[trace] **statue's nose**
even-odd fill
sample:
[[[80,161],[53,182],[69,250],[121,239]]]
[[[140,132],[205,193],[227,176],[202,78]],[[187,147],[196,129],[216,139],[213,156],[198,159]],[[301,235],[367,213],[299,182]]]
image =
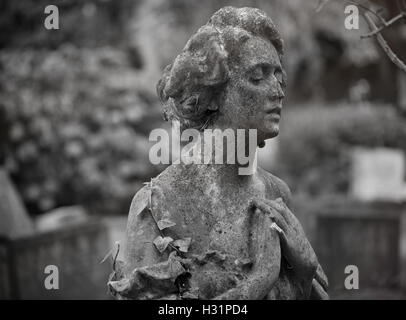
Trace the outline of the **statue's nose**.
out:
[[[278,92],[278,96],[280,100],[281,98],[281,100],[285,98],[285,96],[284,92],[280,86],[279,85]]]
[[[277,99],[282,100],[285,96],[284,92],[279,84],[276,86],[272,86],[272,87],[269,92],[269,96],[270,100],[275,100]]]

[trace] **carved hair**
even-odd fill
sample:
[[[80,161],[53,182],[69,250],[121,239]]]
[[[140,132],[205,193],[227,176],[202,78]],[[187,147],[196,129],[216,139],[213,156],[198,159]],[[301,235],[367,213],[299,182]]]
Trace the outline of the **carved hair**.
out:
[[[194,128],[202,130],[208,126],[217,114],[221,103],[221,93],[230,76],[230,63],[237,54],[243,43],[255,35],[273,43],[281,60],[283,53],[283,42],[273,22],[263,11],[253,8],[244,8],[224,7],[216,12],[210,19],[207,24],[202,27],[190,38],[182,52],[177,56],[173,63],[167,66],[157,86],[157,93],[163,105],[164,120],[178,120],[182,130],[189,128]]]

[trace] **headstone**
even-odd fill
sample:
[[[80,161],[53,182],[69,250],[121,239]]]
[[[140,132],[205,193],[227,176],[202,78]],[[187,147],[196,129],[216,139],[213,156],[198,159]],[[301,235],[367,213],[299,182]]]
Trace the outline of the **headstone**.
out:
[[[386,201],[399,201],[406,200],[405,165],[405,157],[403,151],[395,149],[383,148],[370,149],[362,148],[357,148],[353,150],[352,159],[352,171],[351,194],[355,199],[366,201],[372,201],[377,200]]]
[[[46,213],[40,216],[35,222],[36,226],[36,230],[41,232],[46,231],[58,229],[70,225],[76,225],[85,222],[88,218],[86,212],[83,207],[79,206],[69,206],[57,208]]]
[[[404,292],[406,281],[406,203],[382,202],[366,202],[337,197],[337,199],[326,202],[320,201],[312,204],[313,213],[316,217],[316,244],[315,248],[320,262],[325,270],[329,280],[331,297],[339,299],[350,297],[351,292],[345,286],[345,280],[347,276],[344,272],[345,268],[350,265],[356,266],[359,271],[359,291],[355,290],[353,297],[364,295],[366,299],[371,299],[376,290],[388,290],[392,292]]]
[[[89,299],[107,299],[108,295],[105,282],[112,270],[112,263],[108,261],[100,263],[108,251],[110,246],[108,231],[102,220],[91,220],[77,225],[34,234],[27,237],[10,240],[0,240],[0,299],[15,299],[28,300],[35,299],[44,300]],[[58,289],[51,290],[45,286],[45,280],[49,274],[44,271],[51,266],[56,267],[57,273],[51,273],[58,275],[54,283],[58,285]],[[7,281],[2,282],[3,278]]]
[[[8,238],[15,238],[27,235],[32,234],[34,230],[33,224],[25,209],[23,202],[13,184],[9,178],[7,173],[4,169],[0,168],[0,236]]]

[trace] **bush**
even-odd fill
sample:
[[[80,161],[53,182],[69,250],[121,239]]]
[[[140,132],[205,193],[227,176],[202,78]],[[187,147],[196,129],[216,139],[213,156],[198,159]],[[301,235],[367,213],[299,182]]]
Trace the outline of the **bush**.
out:
[[[359,106],[341,105],[333,107],[309,107],[291,108],[284,116],[281,126],[280,144],[281,148],[279,156],[278,167],[279,174],[284,177],[296,192],[311,195],[317,195],[341,193],[347,193],[350,181],[350,149],[355,146],[382,147],[391,147],[406,150],[406,121],[398,115],[394,109],[388,106]]]
[[[162,125],[159,105],[154,95],[136,87],[140,80],[124,52],[106,47],[95,49],[80,49],[64,45],[58,51],[41,50],[3,51],[0,55],[0,68],[4,69],[0,76],[0,106],[8,132],[0,138],[6,149],[6,164],[32,213],[45,211],[61,205],[84,204],[94,211],[122,213],[127,212],[131,198],[143,181],[156,174],[157,170],[148,162],[148,146],[147,134],[151,129]]]

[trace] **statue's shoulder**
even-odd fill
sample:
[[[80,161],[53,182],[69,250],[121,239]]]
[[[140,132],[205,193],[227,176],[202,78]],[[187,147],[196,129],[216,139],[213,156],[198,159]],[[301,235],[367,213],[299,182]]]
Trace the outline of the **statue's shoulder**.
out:
[[[194,186],[198,184],[197,178],[198,174],[197,166],[191,165],[180,164],[176,165],[171,165],[169,166],[157,176],[151,179],[151,180],[148,184],[156,191],[158,196],[161,193],[166,195],[167,199],[173,200],[173,198],[177,198],[189,193]]]
[[[177,203],[174,194],[171,190],[171,186],[176,179],[178,170],[169,167],[159,175],[146,182],[135,194],[131,202],[127,224],[127,269],[129,273],[136,267],[142,266],[158,262],[165,258],[165,255],[161,255],[157,250],[152,249],[151,245],[145,245],[153,242],[159,234],[159,230],[162,223],[169,224],[181,225],[180,220],[175,214],[178,208],[172,208]],[[177,226],[173,229],[177,230]]]
[[[288,185],[283,180],[267,171],[266,170],[259,167],[258,166],[258,171],[260,174],[265,180],[272,190],[274,190],[278,193],[278,197],[281,197],[285,203],[289,206],[290,206],[292,199],[292,197],[290,189]]]
[[[165,235],[174,239],[181,239],[190,237],[194,239],[198,239],[200,225],[184,222],[187,221],[196,221],[201,214],[200,207],[196,206],[197,199],[196,194],[190,190],[198,184],[192,179],[183,179],[191,168],[182,168],[182,165],[175,165],[167,168],[160,174],[149,181],[136,193],[132,200],[129,213],[127,227],[127,239],[131,242],[133,247],[139,247],[139,242],[146,241],[152,242],[159,234],[159,230],[165,229]]]
[[[188,198],[184,196],[191,193],[190,192],[196,182],[194,178],[196,174],[193,170],[193,166],[186,166],[181,164],[179,165],[173,165],[169,166],[157,176],[148,181],[146,181],[144,186],[138,190],[132,200],[130,210],[130,216],[138,216],[141,212],[147,208],[151,209],[155,213],[161,218],[160,215],[170,212],[176,211],[175,209],[181,206],[186,200]]]

